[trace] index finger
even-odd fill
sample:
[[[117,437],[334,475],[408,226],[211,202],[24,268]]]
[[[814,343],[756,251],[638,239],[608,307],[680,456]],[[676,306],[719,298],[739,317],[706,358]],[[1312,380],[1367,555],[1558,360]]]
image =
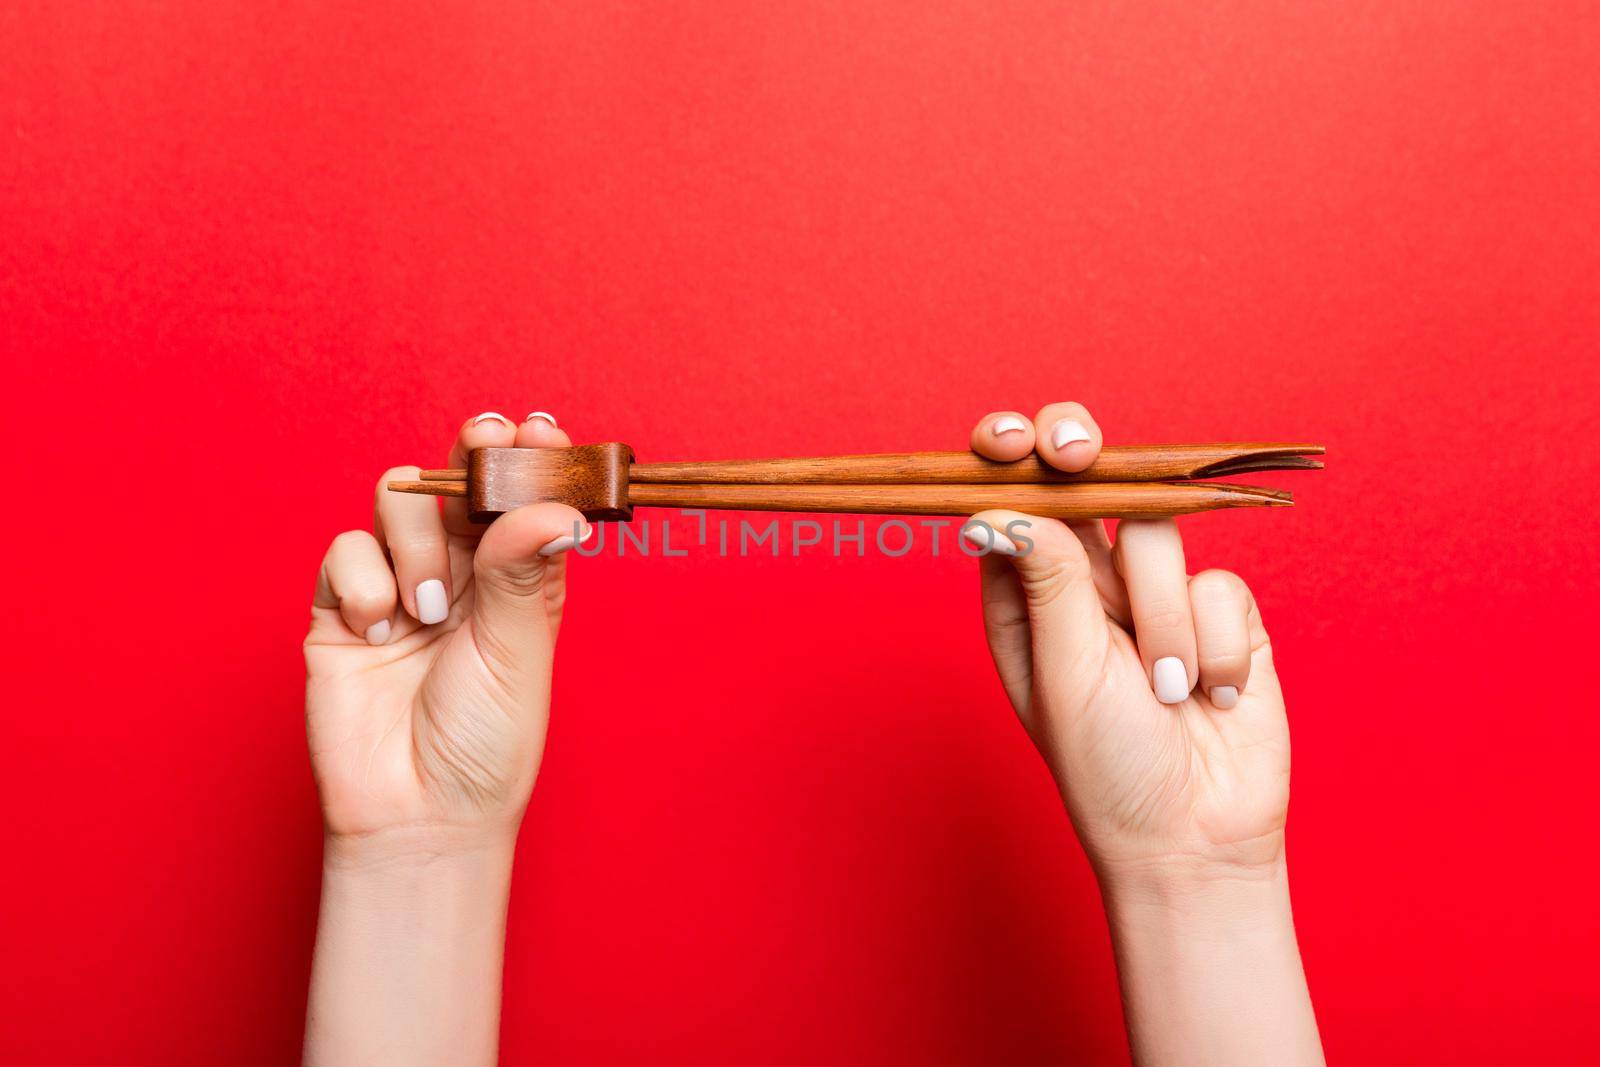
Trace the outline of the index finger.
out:
[[[468,455],[473,449],[492,447],[513,447],[516,429],[508,418],[490,410],[467,420],[462,426],[449,454],[447,466],[451,468],[466,468]],[[443,517],[445,528],[452,534],[470,537],[480,536],[487,527],[470,522],[466,498],[446,497],[443,504]]]

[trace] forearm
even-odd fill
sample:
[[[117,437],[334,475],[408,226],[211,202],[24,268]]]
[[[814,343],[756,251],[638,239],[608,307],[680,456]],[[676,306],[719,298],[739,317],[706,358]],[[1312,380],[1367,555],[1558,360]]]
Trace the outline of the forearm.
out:
[[[308,1064],[494,1064],[497,1051],[505,923],[514,841],[509,835],[445,837],[421,834],[354,843],[330,838],[325,848],[322,894],[307,1017],[304,1061]]]
[[[1272,1064],[1293,1067],[1324,1063],[1293,925],[1285,866],[1280,862],[1263,871],[1193,872],[1142,871],[1103,875],[1102,884],[1114,942],[1131,1046],[1135,1061],[1143,1067],[1163,1067],[1170,1064]]]

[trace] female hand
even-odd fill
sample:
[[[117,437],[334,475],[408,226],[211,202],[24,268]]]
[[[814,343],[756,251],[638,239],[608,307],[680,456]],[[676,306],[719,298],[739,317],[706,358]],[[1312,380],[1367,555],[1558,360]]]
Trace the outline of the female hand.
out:
[[[994,549],[981,562],[984,614],[989,645],[1010,701],[1052,772],[1100,881],[1111,929],[1133,1058],[1139,1065],[1265,1063],[1314,1067],[1323,1061],[1294,931],[1283,846],[1290,769],[1287,721],[1267,635],[1247,586],[1225,570],[1187,576],[1181,540],[1173,520],[1121,522],[1113,548],[1100,521],[1069,523],[989,510],[963,536]],[[1098,456],[1102,435],[1084,407],[1071,403],[1048,405],[1031,421],[1011,411],[987,416],[972,432],[973,449],[994,460],[1017,460],[1034,451],[1057,469],[1081,471]]]
[[[573,547],[575,527],[588,531],[578,511],[549,502],[520,508],[484,527],[467,522],[464,500],[426,496],[385,491],[389,479],[415,480],[418,467],[399,467],[385,472],[376,489],[374,531],[349,531],[334,538],[321,567],[305,650],[308,675],[306,713],[311,755],[330,842],[371,838],[396,830],[424,834],[514,836],[537,772],[546,734],[551,664],[565,593],[565,551]],[[465,422],[450,453],[450,466],[465,466],[467,451],[480,447],[565,447],[571,442],[548,415],[534,414],[519,426],[489,412]]]
[[[992,510],[974,516],[998,532],[982,565],[982,596],[988,643],[1010,701],[1053,773],[1085,848],[1103,878],[1141,867],[1175,864],[1209,870],[1267,869],[1280,861],[1288,797],[1289,741],[1283,700],[1263,623],[1246,583],[1226,570],[1187,575],[1182,543],[1174,520],[1122,521],[1114,548],[1100,520],[1067,523]],[[1061,471],[1080,471],[1095,461],[1103,435],[1085,408],[1072,402],[1047,405],[1032,421],[1014,412],[995,412],[978,423],[971,436],[973,450],[995,460],[1018,460],[1032,451]],[[978,545],[990,544],[984,526],[968,526],[966,536]],[[1004,537],[1008,524],[1020,522],[1015,539]]]
[[[489,1064],[496,1063],[504,930],[516,834],[540,763],[547,726],[552,656],[565,596],[565,552],[589,532],[578,511],[550,502],[515,509],[485,528],[468,523],[463,501],[387,492],[388,479],[416,480],[416,466],[386,471],[376,490],[374,532],[352,531],[335,537],[321,568],[307,640],[307,730],[326,831],[322,890],[305,1034],[306,1064]],[[520,426],[489,412],[463,424],[449,461],[460,468],[473,447],[566,447],[570,441],[549,416],[536,412]]]

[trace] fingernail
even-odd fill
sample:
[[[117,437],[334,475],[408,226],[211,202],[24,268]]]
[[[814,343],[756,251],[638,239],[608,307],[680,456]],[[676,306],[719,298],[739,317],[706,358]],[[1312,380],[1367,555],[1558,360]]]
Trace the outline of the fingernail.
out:
[[[391,631],[391,624],[388,619],[384,619],[367,628],[364,636],[369,645],[378,646],[384,645],[389,638]]]
[[[1178,704],[1186,699],[1190,691],[1186,669],[1182,660],[1177,657],[1169,656],[1158,659],[1153,666],[1153,686],[1156,697],[1163,704]]]
[[[973,525],[964,529],[961,534],[968,542],[979,548],[986,549],[996,554],[1008,556],[1016,556],[1018,549],[1014,542],[994,528],[984,525]]]
[[[1237,706],[1239,695],[1237,687],[1231,686],[1214,686],[1209,691],[1209,695],[1212,705],[1221,710],[1227,710]]]
[[[445,620],[449,613],[449,605],[444,583],[438,579],[430,579],[419,584],[415,593],[415,599],[419,621],[425,624],[435,624]]]
[[[539,555],[548,557],[567,551],[573,548],[577,542],[571,535],[562,535],[539,549]]]
[[[512,425],[507,417],[495,412],[485,412],[475,417],[472,421],[472,425],[476,426],[487,420],[495,420],[503,424],[508,427]]]
[[[579,539],[579,543],[587,543],[591,538],[595,532],[595,527],[591,524],[586,523]]]
[[[554,416],[542,411],[536,411],[531,413],[525,418],[524,422],[529,422],[537,418],[546,421],[553,427],[559,426]]]
[[[992,434],[997,437],[1010,432],[1026,431],[1027,426],[1021,419],[1015,416],[1004,416],[995,420],[992,426]]]
[[[1060,449],[1070,444],[1091,441],[1092,437],[1088,431],[1080,422],[1071,419],[1058,421],[1051,430],[1051,443],[1056,449]]]

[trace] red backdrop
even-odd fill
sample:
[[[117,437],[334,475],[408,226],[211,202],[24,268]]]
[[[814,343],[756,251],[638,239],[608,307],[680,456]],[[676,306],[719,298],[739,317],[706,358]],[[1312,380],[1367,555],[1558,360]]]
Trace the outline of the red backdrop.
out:
[[[459,419],[482,410],[552,410],[579,440],[624,440],[651,459],[960,447],[986,410],[1082,399],[1117,443],[1230,437],[1326,440],[1327,473],[1291,477],[1301,508],[1188,520],[1190,565],[1234,567],[1257,588],[1286,676],[1295,743],[1292,874],[1304,955],[1328,1050],[1341,1063],[1571,1062],[1594,1054],[1600,924],[1594,904],[1596,366],[1600,326],[1600,38],[1592,5],[1270,3],[366,4],[21,2],[0,15],[0,268],[12,541],[6,555],[5,1053],[8,1062],[284,1063],[297,1055],[318,885],[319,821],[304,750],[299,645],[318,558],[333,533],[368,522],[372,481],[391,462],[437,463]],[[1017,727],[986,661],[970,560],[921,548],[906,559],[580,559],[560,656],[550,746],[517,857],[502,1045],[507,1063],[1122,1062],[1126,1057],[1107,937],[1093,884],[1043,767]]]

